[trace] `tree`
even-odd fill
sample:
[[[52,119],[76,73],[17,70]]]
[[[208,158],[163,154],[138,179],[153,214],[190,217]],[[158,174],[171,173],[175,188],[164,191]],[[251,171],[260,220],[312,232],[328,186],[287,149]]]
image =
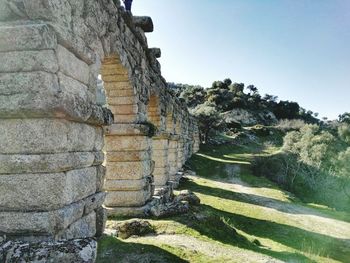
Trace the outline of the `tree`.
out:
[[[280,101],[275,107],[273,113],[274,111],[274,113],[278,119],[294,119],[299,117],[299,115],[300,107],[298,103],[294,102],[284,101]]]
[[[205,143],[207,143],[210,131],[214,128],[218,128],[222,121],[222,119],[219,113],[213,105],[210,105],[205,103],[205,104],[198,105],[195,109],[192,110],[192,115],[196,117],[199,125],[199,128],[202,140]]]
[[[277,102],[278,98],[278,96],[271,95],[269,94],[265,94],[263,98],[263,100],[267,101],[268,102],[275,102],[273,103]]]
[[[183,85],[183,86],[179,95],[177,96],[180,98],[184,99],[186,103],[189,108],[194,108],[198,105],[204,103],[206,94],[203,87],[199,86],[197,86]]]
[[[347,123],[350,124],[350,113],[347,112],[338,116],[339,117],[338,121],[339,119],[339,122],[343,123]]]
[[[237,93],[242,92],[243,94],[244,87],[244,83],[234,83],[230,86],[230,90],[235,93]]]
[[[253,85],[248,85],[247,87],[247,91],[248,89],[250,93],[248,93],[251,94],[251,93],[254,94],[258,93],[258,88]]]
[[[231,79],[227,78],[223,81],[226,86],[229,87],[232,83]]]

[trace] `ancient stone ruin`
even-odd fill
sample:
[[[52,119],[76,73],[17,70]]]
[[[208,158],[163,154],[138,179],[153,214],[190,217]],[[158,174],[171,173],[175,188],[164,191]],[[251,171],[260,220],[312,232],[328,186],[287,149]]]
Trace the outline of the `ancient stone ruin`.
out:
[[[153,31],[152,20],[148,17],[135,17],[111,0],[0,0],[0,189],[0,236],[6,236],[6,240],[18,240],[28,242],[47,242],[95,237],[102,234],[106,215],[143,214],[155,192],[165,192],[177,185],[181,176],[178,172],[186,161],[199,147],[198,129],[195,120],[190,116],[184,103],[175,97],[161,74],[159,61],[160,50],[148,47],[145,33]],[[101,97],[98,86],[106,96],[106,101]]]

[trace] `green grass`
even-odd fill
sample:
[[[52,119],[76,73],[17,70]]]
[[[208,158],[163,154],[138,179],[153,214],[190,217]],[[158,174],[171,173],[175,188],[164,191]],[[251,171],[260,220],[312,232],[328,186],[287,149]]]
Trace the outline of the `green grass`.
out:
[[[265,178],[253,176],[250,170],[250,166],[254,155],[269,154],[279,147],[266,148],[263,141],[258,142],[240,146],[229,144],[214,147],[210,146],[202,147],[201,151],[192,157],[187,164],[195,171],[199,177],[192,177],[181,185],[180,189],[189,189],[196,193],[201,199],[201,206],[193,208],[190,213],[161,220],[149,220],[158,234],[168,234],[189,236],[203,241],[239,249],[240,253],[253,252],[287,262],[350,262],[350,241],[336,236],[336,234],[312,223],[302,222],[298,219],[316,217],[343,223],[350,218],[349,214],[336,212],[324,207],[305,204],[289,193],[280,189],[277,185]],[[104,237],[99,243],[99,253],[98,262],[112,262],[114,257],[120,258],[131,253],[139,255],[158,255],[165,262],[213,262],[213,258],[196,251],[181,247],[154,242],[147,244],[135,243],[123,242],[113,237]],[[221,258],[216,256],[215,261],[224,263],[228,260],[223,254]],[[300,210],[292,210],[295,205]],[[346,235],[350,237],[350,227]]]
[[[144,257],[151,257],[152,261],[150,262],[187,262],[187,261],[163,248],[160,248],[156,246],[136,243],[124,242],[119,239],[109,236],[105,236],[101,238],[98,244],[98,251],[97,262],[102,263],[121,262],[121,258],[126,262],[133,262],[137,263],[141,261]]]

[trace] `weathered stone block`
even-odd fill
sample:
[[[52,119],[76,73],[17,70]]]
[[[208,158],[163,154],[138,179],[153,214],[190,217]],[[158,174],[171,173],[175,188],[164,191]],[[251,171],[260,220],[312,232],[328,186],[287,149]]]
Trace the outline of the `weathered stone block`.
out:
[[[79,59],[72,53],[62,46],[58,44],[56,51],[57,58],[60,69],[60,71],[66,75],[71,77],[85,84],[89,84],[89,72],[90,70],[88,65],[83,61]]]
[[[163,186],[165,186],[169,180],[170,179],[169,174],[169,168],[155,168],[155,170],[153,174],[154,176],[154,185],[158,187]]]
[[[128,96],[124,97],[118,96],[120,97],[107,97],[108,103],[111,105],[131,105],[135,103],[135,97],[133,96]]]
[[[57,45],[57,41],[55,33],[45,24],[35,24],[27,23],[29,24],[17,25],[0,25],[0,36],[1,34],[0,43],[0,52],[9,51],[34,50],[55,49]]]
[[[151,141],[149,137],[143,136],[107,136],[105,137],[106,143],[106,151],[115,151],[116,149],[125,150],[135,151],[137,150],[142,151],[149,150],[151,146]]]
[[[136,180],[141,179],[151,174],[151,161],[149,160],[144,160],[146,161],[128,162],[108,162],[107,165],[107,172],[106,179],[111,180]]]
[[[168,164],[168,160],[167,155],[165,156],[154,158],[153,159],[155,162],[155,167],[157,168],[162,167],[166,167]]]
[[[95,194],[94,194],[84,199],[85,203],[84,211],[84,215],[90,214],[93,211],[101,207],[105,199],[106,195],[106,193],[104,192],[100,192]]]
[[[106,167],[102,165],[100,165],[96,167],[96,190],[97,192],[101,192],[103,190],[105,178],[106,176]]]
[[[139,161],[150,160],[151,158],[151,152],[149,151],[119,151],[113,152],[109,151],[111,152],[107,152],[106,157],[107,155],[107,162],[122,162],[135,161]]]
[[[68,171],[74,169],[82,168],[87,167],[101,163],[104,160],[96,160],[96,152],[72,152],[68,153],[42,154],[0,154],[0,174],[21,173],[56,173]]]
[[[39,71],[43,71],[52,73],[56,73],[58,70],[58,65],[54,50],[43,50],[39,51],[21,51],[5,52],[1,54],[1,59],[2,63],[0,65],[0,72],[20,72]]]
[[[54,119],[0,119],[0,153],[11,154],[25,154],[48,153],[71,152],[75,152],[80,151],[85,152],[102,150],[103,144],[103,136],[101,128],[81,123],[72,122],[64,120]]]
[[[152,143],[153,149],[156,150],[162,150],[167,149],[169,144],[168,145],[168,140],[160,139],[156,139],[158,138],[154,139],[153,137]]]
[[[7,1],[3,0],[1,0],[0,3],[0,21],[7,21],[17,17],[11,10],[8,5]]]
[[[77,220],[82,217],[84,209],[84,202],[78,202],[67,206],[61,209],[48,212],[0,212],[0,233],[4,233],[9,236],[14,235],[28,236],[37,235],[47,236],[47,240],[52,240],[57,232],[65,229],[71,224]]]
[[[58,235],[58,239],[61,240],[67,240],[81,238],[85,238],[94,237],[96,233],[96,214],[93,210],[89,215],[85,216],[82,218],[73,223],[62,233]]]
[[[129,80],[125,81],[117,81],[111,82],[106,80],[103,76],[103,73],[102,75],[102,80],[105,82],[104,85],[105,88],[108,96],[115,97],[119,96],[120,93],[118,92],[125,91],[134,91],[134,89],[132,85],[130,84]]]
[[[44,114],[48,115],[51,113],[46,113],[50,108],[54,108],[56,105],[56,101],[52,101],[50,98],[58,95],[59,91],[59,86],[57,77],[55,75],[43,72],[29,72],[27,73],[14,73],[0,74],[0,117],[4,118],[32,116],[41,116]]]
[[[71,119],[82,121],[89,121],[93,114],[94,109],[90,99],[94,96],[89,91],[87,87],[81,83],[62,74],[59,74],[59,82],[56,75],[44,72],[27,72],[25,73],[8,73],[0,74],[0,118],[49,117],[67,117]]]
[[[158,150],[153,150],[152,153],[152,157],[154,160],[159,158],[164,159],[166,159],[168,156],[168,151]]]
[[[103,75],[102,77],[103,81],[107,83],[112,82],[120,82],[124,83],[129,81],[129,77],[128,73],[124,72],[116,72],[116,74],[110,75]]]
[[[140,136],[148,134],[150,128],[145,125],[137,124],[129,123],[131,124],[113,124],[109,126],[104,128],[105,129],[105,133],[109,136],[116,135],[126,136],[124,135],[136,136]]]
[[[134,96],[136,95],[133,89],[131,88],[127,88],[129,89],[119,90],[108,90],[106,89],[107,98],[120,97],[127,97]]]
[[[108,104],[111,106],[108,106],[109,108],[113,113],[113,114],[117,116],[117,121],[121,120],[120,119],[120,115],[132,115],[129,117],[134,118],[135,118],[135,116],[138,112],[139,110],[137,105],[136,104],[124,105],[117,105],[112,99],[108,99]],[[112,105],[114,104],[115,106]]]
[[[101,207],[97,209],[96,210],[96,237],[101,237],[103,234],[105,227],[107,219],[107,210],[105,208]]]
[[[141,178],[143,179],[133,180],[106,180],[105,185],[105,190],[108,191],[132,191],[141,190],[145,188],[146,187],[147,189],[148,180],[145,178]]]
[[[0,209],[4,211],[18,210],[25,211],[46,211],[56,209],[77,201],[82,199],[96,192],[96,168],[94,167],[77,170],[75,170],[64,173],[44,174],[8,174],[0,175],[0,191],[1,195],[0,204]]]
[[[144,205],[149,199],[151,195],[151,191],[119,191],[117,192],[107,192],[107,196],[105,201],[105,205],[108,207],[139,207]]]

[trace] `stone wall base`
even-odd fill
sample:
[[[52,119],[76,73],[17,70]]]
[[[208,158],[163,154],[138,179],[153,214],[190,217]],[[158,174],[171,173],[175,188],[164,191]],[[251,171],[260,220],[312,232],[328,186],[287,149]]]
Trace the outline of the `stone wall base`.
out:
[[[174,174],[171,177],[170,175],[170,180],[172,181],[170,181],[174,189],[178,188],[180,181],[184,174],[182,171],[178,171],[178,172]]]
[[[108,217],[121,216],[140,217],[144,217],[149,208],[149,204],[146,204],[146,205],[139,207],[106,207],[106,209]]]
[[[142,217],[146,217],[152,215],[151,211],[153,207],[170,202],[171,202],[174,196],[173,191],[174,186],[173,188],[172,182],[168,182],[168,185],[165,186],[160,188],[156,188],[152,197],[145,205],[137,207],[105,207],[108,216],[112,217],[115,216],[123,216]]]
[[[77,239],[68,241],[54,242],[45,242],[32,244],[16,241],[0,241],[0,262],[5,263],[19,262],[23,263],[40,262],[60,263],[64,262],[85,263],[95,263],[97,252],[97,241],[91,237],[86,239]]]

